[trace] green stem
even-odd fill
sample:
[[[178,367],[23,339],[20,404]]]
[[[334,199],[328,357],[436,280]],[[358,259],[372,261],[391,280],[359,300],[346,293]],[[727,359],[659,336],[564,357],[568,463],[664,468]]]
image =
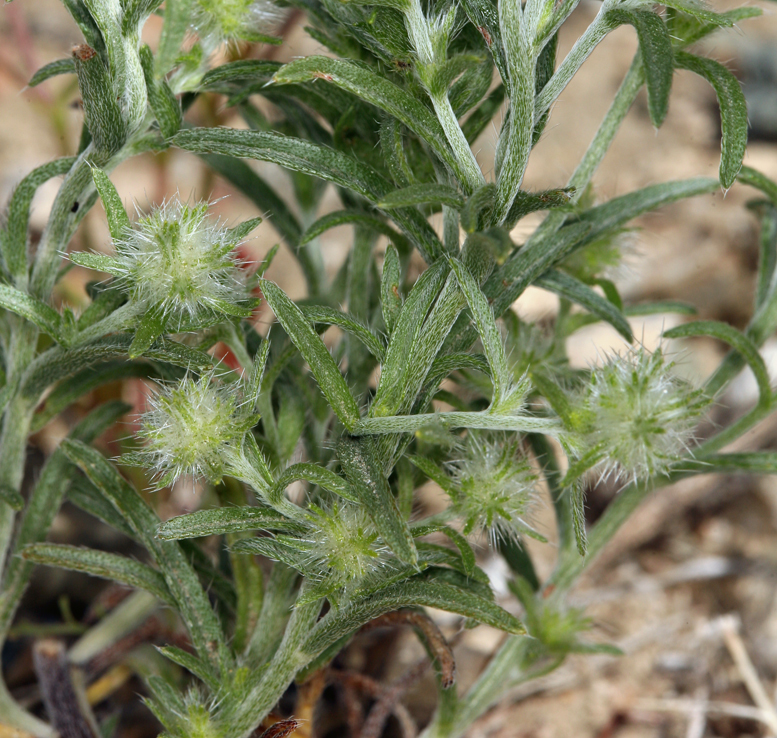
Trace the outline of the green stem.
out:
[[[237,738],[248,738],[281,697],[298,672],[309,661],[308,656],[301,651],[301,647],[310,633],[321,609],[321,600],[296,607],[293,611],[281,643],[259,682],[235,710],[223,718],[227,721],[228,734]]]
[[[568,186],[575,189],[573,200],[577,201],[582,196],[610,147],[622,123],[630,109],[644,81],[644,72],[639,51],[635,56],[629,69],[613,101],[588,148],[569,181]],[[569,214],[558,210],[552,210],[526,244],[539,241],[557,231],[564,223]]]

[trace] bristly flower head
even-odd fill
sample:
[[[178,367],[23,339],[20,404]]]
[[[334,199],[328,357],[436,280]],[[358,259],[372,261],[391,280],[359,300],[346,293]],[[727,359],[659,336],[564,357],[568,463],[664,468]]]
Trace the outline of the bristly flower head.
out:
[[[208,218],[208,203],[198,203],[192,206],[173,198],[140,219],[115,244],[116,252],[107,268],[117,279],[119,287],[128,293],[130,299],[160,313],[170,333],[217,321],[231,315],[247,315],[253,305],[245,272],[234,250],[245,232],[236,232]]]
[[[192,25],[200,38],[208,48],[214,48],[222,43],[240,40],[262,40],[263,35],[277,25],[281,17],[280,9],[270,0],[195,0],[192,7],[193,16]]]
[[[641,347],[610,356],[603,365],[592,370],[590,381],[579,399],[575,432],[565,439],[576,458],[589,460],[585,465],[603,478],[613,477],[627,482],[645,480],[654,475],[667,473],[671,465],[688,453],[698,420],[709,404],[709,398],[673,373],[674,362],[668,362],[660,348],[652,353]]]
[[[245,435],[258,422],[258,418],[241,396],[239,385],[221,383],[215,376],[215,370],[196,378],[187,375],[179,384],[164,387],[150,399],[150,409],[141,416],[141,429],[138,435],[147,443],[143,451],[130,456],[128,460],[151,469],[158,487],[163,487],[184,476],[203,477],[216,484],[227,472],[230,457],[239,452]]]
[[[371,571],[380,566],[381,558],[389,549],[379,541],[377,531],[363,507],[352,504],[334,504],[330,510],[325,510],[311,503],[308,517],[311,527],[304,537],[310,544],[310,556],[317,561],[324,576],[343,586],[362,579]]]
[[[515,439],[507,438],[501,439],[491,434],[480,434],[470,431],[463,445],[461,458],[447,464],[452,483],[449,493],[452,510],[464,520],[464,534],[487,534],[492,542],[503,537],[515,537],[518,532],[540,538],[527,521],[537,501],[537,478]]]

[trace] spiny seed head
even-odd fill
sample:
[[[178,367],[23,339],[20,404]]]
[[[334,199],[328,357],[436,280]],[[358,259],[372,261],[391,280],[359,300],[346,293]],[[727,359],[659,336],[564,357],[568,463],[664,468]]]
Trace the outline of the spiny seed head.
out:
[[[698,420],[709,404],[709,399],[700,390],[696,390],[673,372],[674,363],[667,361],[660,347],[653,354],[641,347],[624,353],[611,355],[603,365],[592,370],[590,381],[578,403],[579,411],[576,432],[572,434],[574,455],[580,458],[592,450],[600,459],[593,468],[602,478],[613,477],[628,482],[646,479],[654,475],[667,473],[671,465],[688,452]]]
[[[310,505],[308,519],[310,527],[305,536],[311,561],[317,564],[323,578],[328,578],[342,586],[362,580],[367,574],[381,566],[382,561],[388,553],[388,547],[380,541],[376,529],[366,512],[360,505],[334,503],[328,511],[313,504]]]
[[[206,46],[214,48],[221,43],[240,40],[250,40],[260,34],[269,32],[279,21],[281,17],[280,9],[269,0],[195,0],[193,7],[193,18],[192,25],[200,38]]]
[[[518,532],[534,534],[527,520],[535,505],[537,498],[536,487],[537,479],[516,440],[487,434],[480,435],[470,431],[463,445],[461,458],[447,464],[452,481],[451,502],[452,510],[464,520],[464,533],[487,533],[493,544],[500,537],[515,537]]]
[[[141,416],[141,429],[138,435],[147,443],[138,460],[154,472],[155,481],[159,487],[165,486],[184,476],[204,477],[215,484],[226,474],[231,453],[239,451],[245,435],[259,419],[243,401],[238,386],[221,384],[213,371],[198,377],[187,376],[178,384],[164,387],[150,399],[150,409]]]
[[[115,244],[114,269],[110,270],[117,278],[119,287],[126,291],[131,299],[162,312],[171,331],[185,330],[188,325],[212,321],[250,306],[250,295],[245,272],[233,249],[238,242],[225,225],[208,219],[208,203],[198,203],[191,206],[174,199],[151,211],[148,216],[141,218]]]

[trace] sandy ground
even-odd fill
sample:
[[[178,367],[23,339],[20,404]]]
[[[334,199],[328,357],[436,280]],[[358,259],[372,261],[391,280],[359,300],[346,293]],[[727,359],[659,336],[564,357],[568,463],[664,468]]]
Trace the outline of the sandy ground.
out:
[[[593,619],[593,637],[621,645],[624,657],[574,657],[555,673],[519,693],[486,715],[470,732],[471,738],[637,738],[768,735],[777,732],[774,693],[777,682],[777,479],[731,476],[698,478],[655,493],[616,538],[574,592],[573,601]],[[744,325],[750,314],[757,253],[755,222],[743,205],[754,193],[738,185],[730,191],[677,204],[641,220],[627,268],[616,280],[628,304],[651,299],[680,299],[696,304],[702,317]],[[0,201],[5,201],[18,180],[33,167],[71,151],[81,120],[74,83],[58,78],[35,90],[22,91],[34,68],[66,54],[80,34],[55,0],[18,0],[0,10]],[[677,74],[667,123],[656,133],[649,120],[644,96],[637,101],[594,181],[603,199],[660,181],[700,175],[716,176],[719,151],[718,121],[711,89],[695,76]],[[604,41],[560,99],[528,169],[528,188],[563,186],[589,142],[636,50],[633,30],[622,27]],[[174,152],[161,157],[144,156],[118,168],[114,179],[123,198],[142,207],[175,194],[214,198],[220,216],[232,220],[256,215],[253,205],[210,176],[190,155]],[[777,15],[772,14],[722,34],[705,50],[741,72],[759,48],[767,59],[777,46]],[[465,636],[457,650],[462,685],[472,681],[501,637],[483,626]],[[596,361],[597,351],[622,344],[612,330],[594,325],[569,342],[574,364]],[[710,373],[723,353],[720,345],[699,340],[684,357],[684,371],[699,380]],[[88,216],[73,248],[107,248],[108,240],[103,211],[98,207]],[[743,374],[728,393],[719,421],[741,411],[755,397],[753,379]],[[299,272],[289,253],[281,253],[268,274],[294,296],[301,295]],[[757,140],[750,147],[746,162],[777,179],[777,144]],[[553,314],[555,299],[539,290],[531,290],[519,301],[518,312],[531,319]],[[597,10],[597,3],[584,2],[562,33],[561,48],[566,51]],[[777,422],[768,422],[743,440],[745,449],[775,448]],[[654,317],[634,326],[647,345],[654,345],[660,330],[678,319],[672,315]],[[330,232],[325,243],[326,268],[334,272],[343,257],[344,230]],[[77,306],[84,301],[85,273],[75,270],[58,297]],[[315,51],[317,46],[298,28],[281,51],[281,59]],[[261,225],[249,247],[257,260],[276,242],[270,222]],[[44,186],[35,203],[32,226],[41,229],[56,186]],[[387,677],[399,675],[418,655],[411,638],[401,638],[405,648]],[[486,132],[475,148],[487,172],[493,159],[494,133]],[[428,712],[427,688],[414,689],[405,700],[418,716]],[[553,548],[531,544],[542,574],[552,566]],[[38,441],[45,451],[65,429],[54,423]],[[613,492],[601,488],[591,496],[592,516]],[[777,368],[777,347],[770,342],[763,351],[770,365]],[[527,220],[513,234],[520,241],[537,222]],[[69,520],[59,520],[54,535],[65,534]],[[273,171],[274,180],[290,191],[284,175]],[[49,578],[38,581],[41,588],[57,585]],[[756,709],[758,684],[766,695]],[[229,111],[220,111],[222,122],[230,123]],[[327,206],[337,207],[332,191]]]

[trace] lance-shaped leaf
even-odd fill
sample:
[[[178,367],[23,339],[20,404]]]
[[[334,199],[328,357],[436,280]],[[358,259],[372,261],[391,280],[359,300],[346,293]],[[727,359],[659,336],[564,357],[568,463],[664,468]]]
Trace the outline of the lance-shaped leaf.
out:
[[[393,246],[389,246],[386,250],[381,278],[381,307],[384,323],[388,332],[392,333],[402,307],[403,301],[400,293],[401,277],[401,268],[398,251]]]
[[[324,215],[307,228],[300,240],[301,245],[309,242],[331,228],[348,224],[364,226],[388,237],[396,246],[404,251],[409,250],[409,244],[406,238],[377,216],[359,210],[340,210]]]
[[[22,391],[27,397],[38,397],[44,390],[60,380],[73,375],[90,366],[116,358],[127,356],[133,338],[132,334],[115,334],[72,349],[57,348],[42,354],[32,363],[24,377]],[[144,354],[148,360],[161,362],[188,369],[204,369],[213,366],[213,358],[205,353],[165,338],[161,338]]]
[[[764,361],[759,352],[757,347],[749,337],[727,324],[716,321],[693,321],[676,327],[667,331],[663,335],[668,338],[673,338],[697,336],[708,336],[723,341],[729,345],[745,359],[752,370],[759,389],[759,405],[769,406],[772,401],[771,381]]]
[[[226,85],[239,82],[254,82],[258,80],[268,80],[282,67],[282,63],[266,60],[242,59],[215,67],[206,73],[199,86],[201,90],[226,90]]]
[[[370,415],[391,415],[398,411],[403,391],[401,381],[407,367],[407,361],[416,338],[422,329],[424,321],[446,278],[447,265],[445,261],[439,261],[424,272],[413,287],[399,314],[387,351],[375,397],[370,408]]]
[[[216,666],[227,666],[229,659],[221,626],[202,587],[196,574],[177,543],[162,541],[154,536],[159,524],[159,517],[108,461],[97,451],[81,443],[66,439],[60,447],[70,460],[78,466],[126,520],[140,541],[145,545],[164,577],[169,591],[176,604],[176,608],[187,627],[192,642],[201,658]]]
[[[507,397],[510,387],[511,372],[509,370],[503,342],[492,311],[487,299],[477,283],[465,266],[455,259],[450,259],[449,263],[470,308],[490,367],[493,386],[492,406],[496,408]]]
[[[32,88],[55,76],[66,74],[76,74],[75,61],[71,58],[53,61],[37,70],[28,83],[28,87]]]
[[[183,668],[187,670],[204,682],[214,692],[218,690],[220,685],[217,679],[214,679],[212,674],[198,657],[175,646],[170,646],[157,647],[157,650],[164,656]]]
[[[770,179],[758,171],[748,166],[742,166],[737,176],[738,181],[742,183],[758,189],[767,196],[773,205],[777,208],[777,182]]]
[[[361,341],[378,361],[382,361],[385,351],[385,347],[381,338],[360,321],[349,314],[324,306],[306,305],[301,308],[304,316],[309,322],[336,326]]]
[[[0,307],[8,310],[34,323],[37,327],[62,345],[67,346],[71,337],[69,327],[58,312],[44,303],[13,287],[0,284]]]
[[[288,298],[278,286],[271,282],[261,280],[261,289],[269,305],[310,368],[330,406],[346,428],[351,429],[360,417],[358,405],[334,360],[322,340],[313,329],[298,306]]]
[[[523,248],[513,253],[496,273],[487,286],[487,294],[493,294],[495,286],[509,284],[495,302],[495,312],[500,313],[516,300],[536,279],[565,257],[588,236],[593,227],[587,223],[575,223],[560,230],[547,239],[528,244]]]
[[[60,544],[38,543],[29,545],[22,550],[21,555],[25,560],[38,564],[57,567],[85,573],[98,577],[112,580],[130,587],[146,590],[167,604],[175,606],[175,602],[171,596],[164,578],[159,572],[144,564],[124,556],[88,548]]]
[[[648,105],[651,121],[655,127],[660,127],[667,115],[674,67],[672,42],[667,28],[662,18],[654,12],[645,10],[628,10],[617,8],[607,12],[607,18],[615,25],[628,24],[633,26],[637,32],[648,94]]]
[[[133,341],[129,348],[128,353],[130,359],[134,359],[142,356],[165,331],[166,327],[166,321],[163,309],[159,308],[154,308],[147,311],[140,319]]]
[[[157,530],[157,536],[163,540],[178,540],[254,530],[265,530],[296,531],[301,527],[272,509],[246,506],[209,509],[174,517],[161,524]]]
[[[31,204],[38,187],[50,179],[67,173],[77,159],[69,157],[49,162],[35,169],[23,179],[15,189],[9,203],[4,235],[0,238],[0,247],[7,268],[12,278],[21,286],[26,279],[28,265],[27,240]]]
[[[464,616],[510,633],[523,634],[525,630],[521,622],[491,601],[470,591],[448,583],[441,578],[415,577],[389,587],[364,600],[355,601],[338,610],[332,610],[317,623],[303,647],[305,654],[316,655],[335,642],[383,614],[403,607],[416,606],[433,607]]]
[[[661,3],[667,7],[672,8],[686,14],[720,27],[729,27],[733,25],[733,21],[724,14],[720,14],[715,12],[710,9],[709,5],[701,0],[669,0]]]
[[[357,193],[375,204],[392,189],[393,185],[371,167],[342,152],[314,143],[276,133],[226,129],[183,129],[170,141],[181,148],[198,153],[213,153],[272,162],[291,170],[300,172],[329,181]],[[432,228],[417,210],[406,209],[393,213],[393,219],[412,239],[426,261],[430,262],[442,253],[442,245]]]
[[[323,488],[353,502],[358,502],[360,498],[355,494],[346,480],[325,467],[309,463],[294,464],[283,471],[276,481],[276,487],[279,492],[283,492],[294,481],[303,480]]]
[[[721,119],[721,158],[719,174],[721,185],[727,189],[733,184],[741,167],[747,144],[748,132],[747,105],[739,82],[728,69],[718,62],[713,60],[678,51],[675,57],[675,63],[677,67],[691,71],[707,80],[715,91],[719,104]]]
[[[572,276],[557,270],[552,270],[543,274],[537,281],[537,285],[571,301],[583,307],[603,320],[609,323],[629,342],[633,340],[633,336],[631,328],[623,313],[612,303]]]
[[[377,458],[371,439],[356,440],[344,438],[337,444],[337,455],[353,492],[366,509],[382,538],[402,562],[414,567],[418,561],[418,554],[410,531],[406,521],[402,518],[380,463]]]
[[[105,172],[96,167],[92,167],[92,175],[96,188],[104,207],[111,236],[114,241],[124,238],[131,227],[127,213],[115,187]]]
[[[319,56],[310,56],[287,64],[275,73],[271,81],[276,84],[300,83],[315,80],[324,80],[342,88],[384,111],[401,122],[431,146],[437,155],[455,172],[461,181],[466,181],[463,177],[456,159],[452,154],[442,127],[436,118],[426,105],[406,90],[398,86],[367,68],[348,61]]]
[[[180,128],[183,122],[183,115],[181,107],[165,78],[156,79],[154,73],[154,62],[152,53],[149,47],[144,44],[140,48],[139,53],[144,75],[148,99],[150,105],[158,122],[160,131],[165,139],[171,138]]]
[[[631,220],[643,214],[685,198],[711,193],[719,190],[719,181],[712,178],[694,178],[685,180],[672,181],[646,187],[616,198],[584,211],[579,216],[579,220],[591,224],[592,229],[581,245],[592,241],[604,233],[623,226]]]
[[[382,198],[376,205],[385,210],[392,210],[398,208],[429,204],[443,204],[458,210],[464,206],[464,199],[456,189],[447,185],[432,183],[421,183],[391,192]]]
[[[760,451],[752,452],[728,453],[708,455],[698,458],[685,460],[682,465],[682,471],[691,470],[697,473],[713,472],[732,473],[777,474],[777,452]]]

